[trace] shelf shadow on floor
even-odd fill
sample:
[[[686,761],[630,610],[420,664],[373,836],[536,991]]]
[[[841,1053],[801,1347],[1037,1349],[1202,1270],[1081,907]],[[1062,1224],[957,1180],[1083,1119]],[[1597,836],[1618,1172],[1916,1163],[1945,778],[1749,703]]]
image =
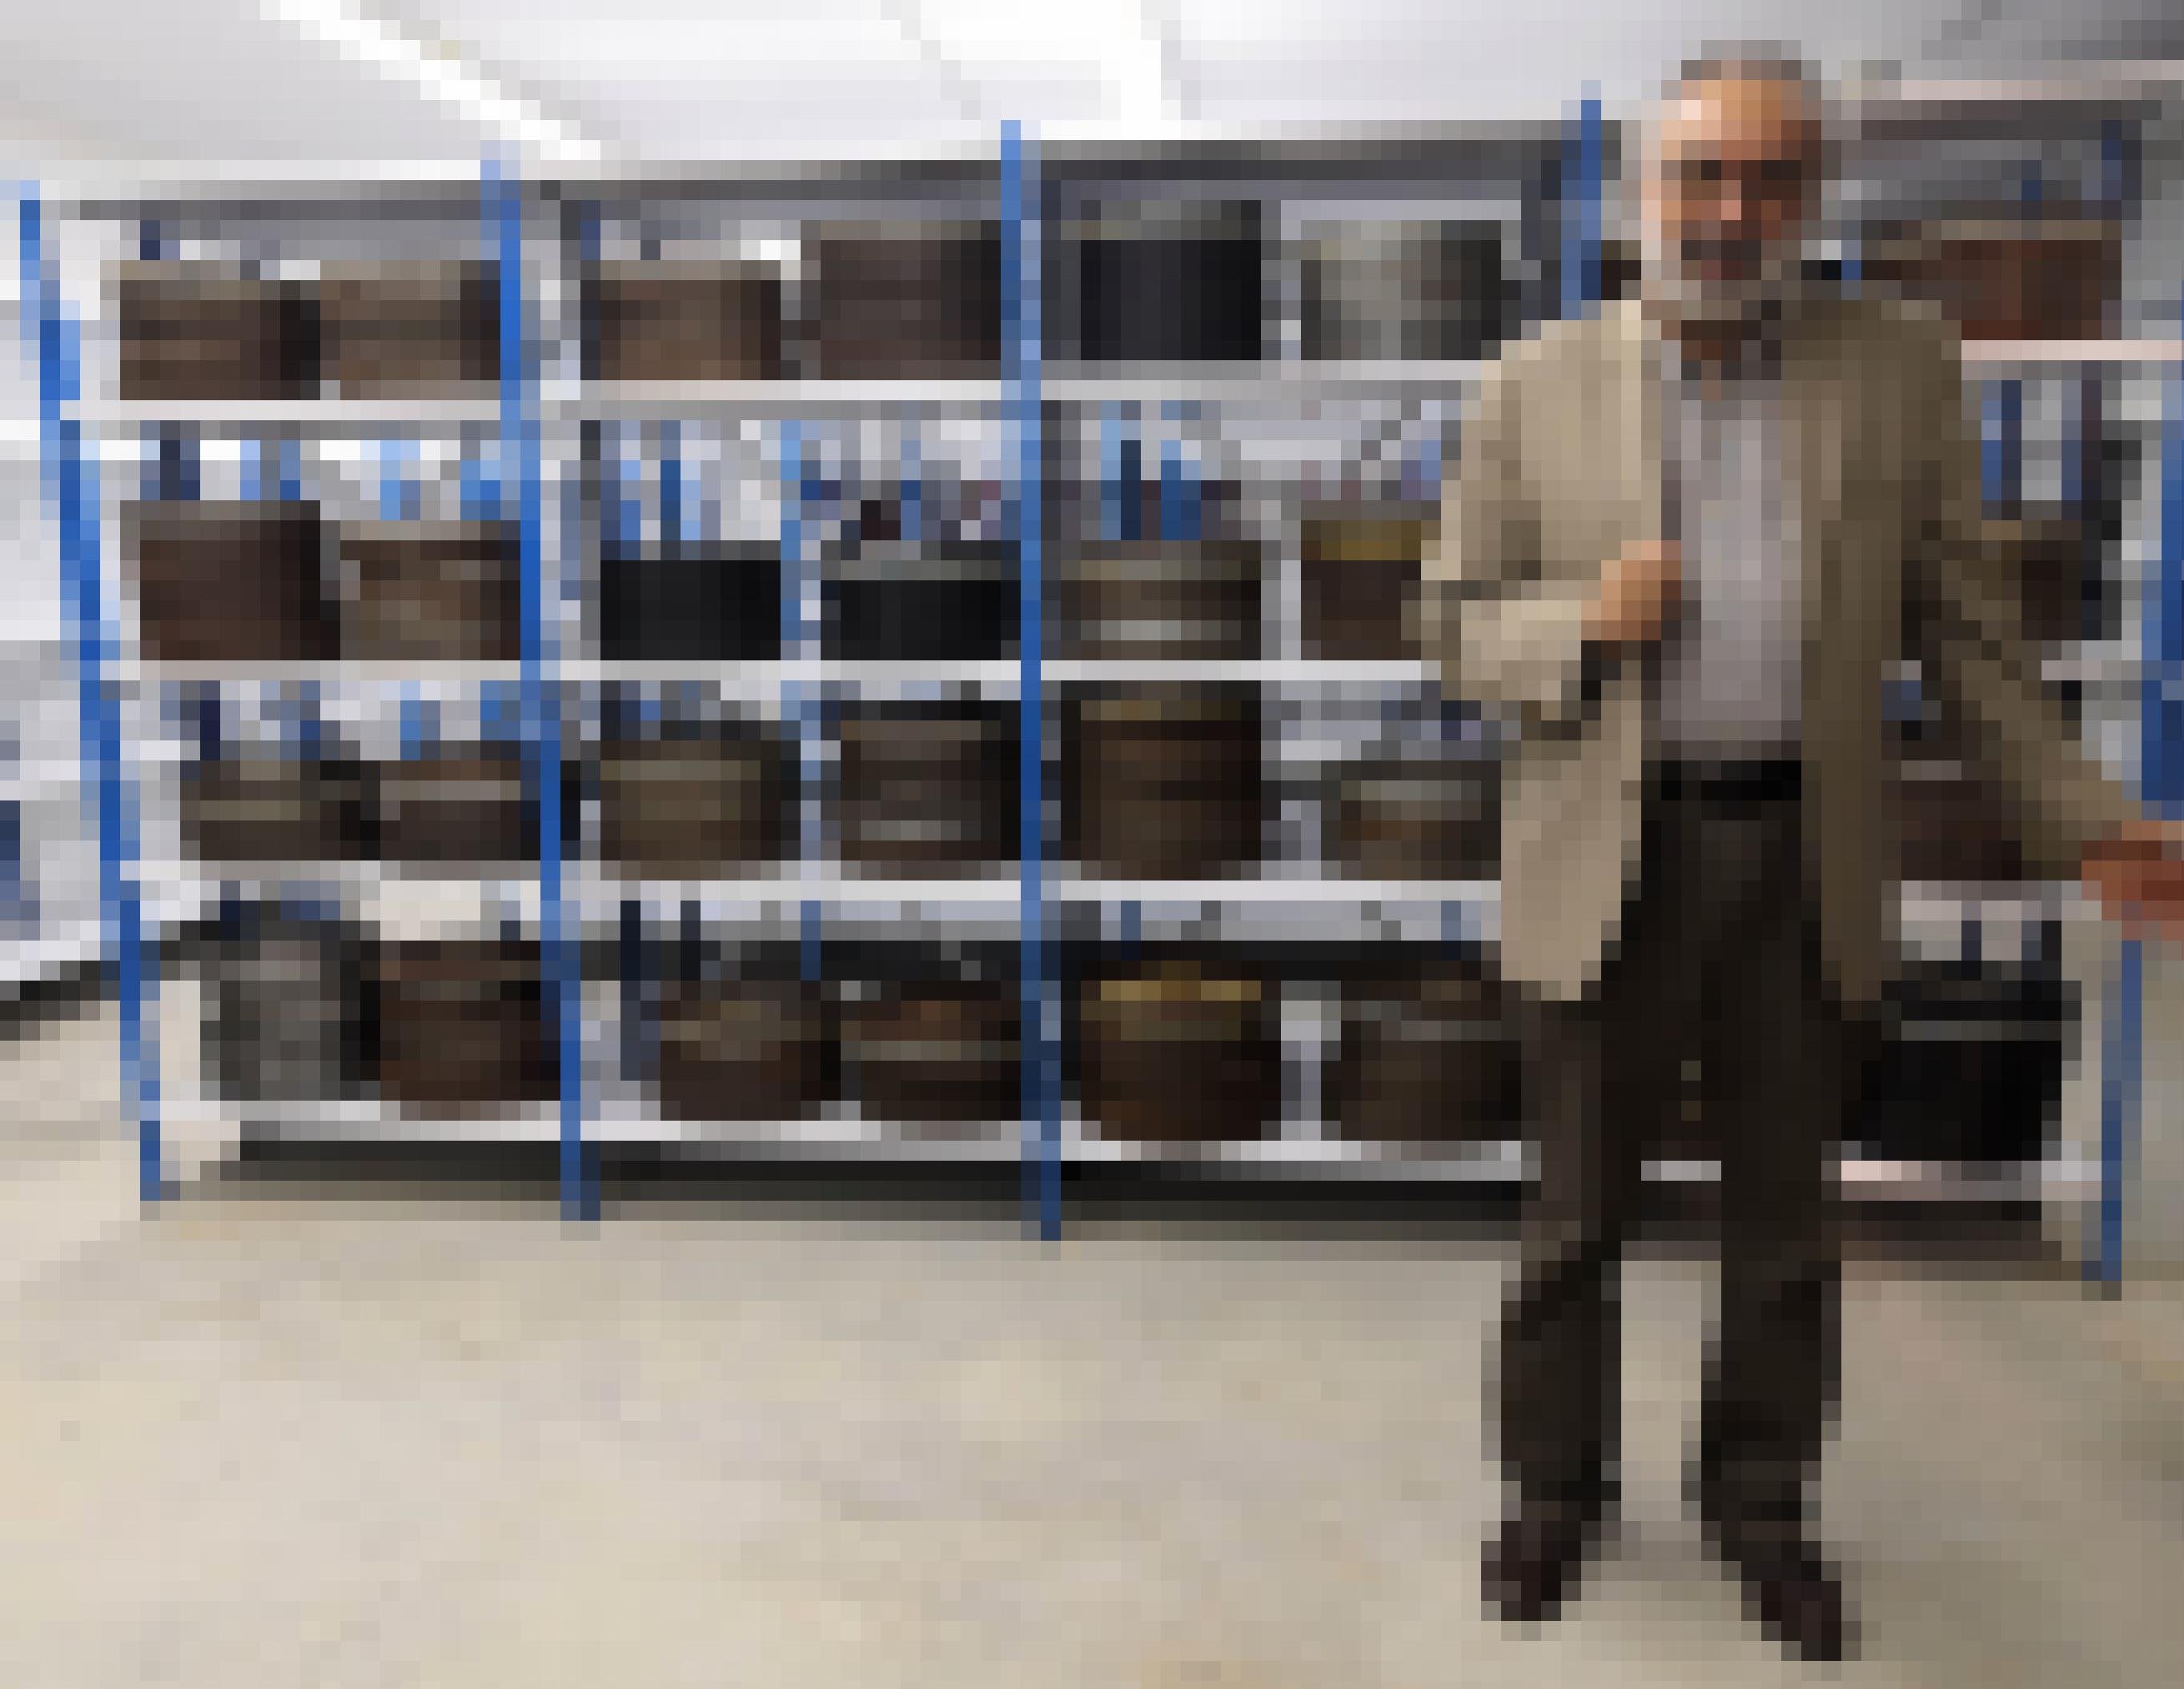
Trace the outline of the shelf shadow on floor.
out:
[[[1514,1185],[1408,1183],[1398,1178],[1318,1178],[1235,1168],[1078,1167],[1066,1170],[1061,1194],[1064,1235],[1088,1239],[1129,1232],[1312,1240],[1419,1238],[1513,1244],[1525,1200]],[[896,1164],[713,1151],[697,1157],[655,1150],[616,1150],[598,1164],[602,1220],[681,1210],[746,1210],[836,1225],[860,1215],[876,1224],[1031,1229],[1022,1171],[1016,1164]],[[213,1173],[209,1185],[224,1196],[338,1194],[345,1198],[497,1202],[551,1209],[560,1202],[559,1149],[554,1145],[341,1146],[259,1140]],[[2036,1205],[2020,1202],[1857,1202],[1846,1207],[1847,1252],[1853,1257],[1904,1258],[2016,1271],[2057,1267]],[[1652,1186],[1638,1228],[1641,1252],[1708,1252],[1719,1232],[1715,1202],[1704,1188]]]

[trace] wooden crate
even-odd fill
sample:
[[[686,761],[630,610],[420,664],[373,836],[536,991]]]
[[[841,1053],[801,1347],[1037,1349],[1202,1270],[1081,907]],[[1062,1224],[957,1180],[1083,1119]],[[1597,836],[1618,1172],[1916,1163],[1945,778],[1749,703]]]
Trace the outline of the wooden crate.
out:
[[[1345,982],[1340,1044],[1329,1075],[1327,1113],[1337,1134],[1346,1140],[1408,1145],[1479,1145],[1521,1137],[1521,1058],[1510,1002],[1500,984],[1482,968],[1449,963],[1429,963]]]
[[[147,260],[120,265],[114,288],[120,339],[120,397],[125,401],[187,402],[274,401],[316,397],[319,372],[318,315],[314,293],[303,284],[246,276],[231,267],[194,261]]]
[[[825,1005],[817,986],[797,982],[751,981],[714,982],[668,981],[663,987],[660,1015],[657,1091],[663,1111],[673,1118],[704,1121],[783,1121],[809,1118],[834,1095],[830,1030]]]
[[[389,861],[455,866],[535,862],[539,852],[536,807],[526,800],[524,757],[517,747],[489,745],[448,748],[376,765],[373,783],[375,833],[382,856]]]
[[[1250,661],[1261,656],[1264,560],[1257,548],[1236,544],[1162,542],[1089,544],[1054,566],[1061,617],[1057,655],[1081,660]]]
[[[427,395],[499,381],[500,365],[500,301],[498,264],[480,259],[378,264],[329,264],[322,268],[319,287],[325,344],[324,372],[344,398],[387,398]]]
[[[1261,1139],[1279,1118],[1282,1093],[1278,999],[1268,982],[1246,969],[1171,962],[1100,967],[1081,983],[1076,998],[1082,1106],[1104,1139],[1145,1143],[1245,1141]]]
[[[504,521],[429,521],[343,523],[340,534],[341,649],[348,660],[515,662],[521,653],[521,586],[518,530]]]
[[[780,271],[770,266],[732,260],[606,260],[597,266],[591,289],[597,348],[595,379],[610,382],[770,381],[783,374],[783,289]]]
[[[1301,642],[1307,659],[1349,661],[1416,661],[1413,616],[1421,588],[1423,559],[1439,515],[1429,504],[1396,504],[1384,505],[1321,505],[1305,511],[1301,526]]]
[[[808,373],[820,380],[995,379],[1001,371],[1001,248],[998,224],[932,221],[904,223],[833,222],[813,226],[807,238]]]
[[[647,876],[671,878],[713,878],[778,861],[794,850],[798,778],[793,749],[771,729],[607,743],[600,750],[599,765],[599,859]]]
[[[382,1096],[409,1112],[444,1112],[452,1115],[551,1101],[557,1094],[558,1077],[544,1012],[538,946],[528,940],[449,939],[384,945],[378,956],[377,992],[381,1020],[380,1090]]]
[[[1012,988],[985,981],[867,984],[864,995],[844,1003],[840,1016],[844,1082],[868,1118],[939,1124],[1013,1120],[1021,1115],[1022,1060],[1019,1006]]]
[[[374,855],[361,770],[351,764],[254,753],[188,766],[181,776],[180,811],[182,837],[192,854],[203,861],[292,865],[354,860]]]
[[[228,663],[326,661],[337,655],[337,628],[327,588],[322,532],[316,504],[298,502],[153,500],[128,502],[122,507],[125,546],[134,565],[142,652],[150,661]]]
[[[1937,307],[1967,340],[2082,340],[2104,337],[2120,289],[2121,237],[2118,225],[2099,218],[2045,218],[1940,220],[1886,231],[1866,245],[1863,266],[1867,282]]]
[[[1357,878],[1398,880],[1461,880],[1493,878],[1500,871],[1500,765],[1487,756],[1438,757],[1414,755],[1371,758],[1338,768],[1328,776],[1324,803],[1326,858],[1340,872]]]
[[[1014,704],[867,704],[845,709],[841,724],[838,823],[841,858],[864,867],[904,873],[964,873],[1014,859],[1017,852],[1017,738]]]
[[[1246,686],[1184,683],[1123,687],[1067,700],[1064,720],[1063,823],[1065,853],[1094,872],[1121,878],[1214,878],[1243,871],[1261,859],[1266,805],[1261,761],[1261,726],[1256,688]]]

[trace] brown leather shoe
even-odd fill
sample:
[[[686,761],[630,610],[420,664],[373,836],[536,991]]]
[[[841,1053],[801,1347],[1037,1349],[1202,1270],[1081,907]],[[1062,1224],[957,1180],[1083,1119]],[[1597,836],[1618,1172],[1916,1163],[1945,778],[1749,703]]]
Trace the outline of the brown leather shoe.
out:
[[[1519,1515],[1507,1521],[1485,1556],[1484,1587],[1486,1602],[1508,1623],[1527,1625],[1558,1617],[1566,1595],[1574,1590],[1585,1559],[1599,1533],[1598,1519]]]

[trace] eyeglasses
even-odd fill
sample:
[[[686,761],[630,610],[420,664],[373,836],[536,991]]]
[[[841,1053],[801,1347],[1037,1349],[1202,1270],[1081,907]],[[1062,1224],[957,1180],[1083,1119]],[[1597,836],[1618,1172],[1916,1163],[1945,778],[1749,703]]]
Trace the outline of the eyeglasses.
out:
[[[1774,157],[1739,164],[1715,157],[1701,156],[1669,161],[1662,166],[1662,176],[1669,187],[1691,198],[1718,198],[1734,187],[1747,197],[1785,203],[1796,203],[1807,196],[1814,176],[1809,161],[1801,157]]]

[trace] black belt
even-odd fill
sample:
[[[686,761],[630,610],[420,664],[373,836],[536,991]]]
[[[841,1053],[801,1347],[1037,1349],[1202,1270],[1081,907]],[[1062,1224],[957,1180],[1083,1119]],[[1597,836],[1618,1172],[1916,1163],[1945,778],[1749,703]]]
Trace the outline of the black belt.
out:
[[[1747,760],[1702,761],[1668,760],[1658,765],[1658,789],[1663,796],[1671,800],[1699,800],[1723,802],[1752,803],[1794,800],[1802,795],[1802,764],[1794,756]]]

